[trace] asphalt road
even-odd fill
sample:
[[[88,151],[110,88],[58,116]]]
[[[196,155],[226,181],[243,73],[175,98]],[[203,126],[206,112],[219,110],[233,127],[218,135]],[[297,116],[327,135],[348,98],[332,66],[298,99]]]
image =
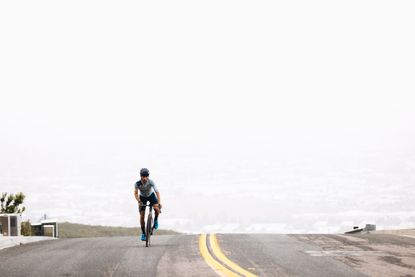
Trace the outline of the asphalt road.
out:
[[[218,235],[219,244],[224,251],[226,256],[244,268],[249,270],[259,276],[291,276],[324,277],[342,276],[355,277],[365,276],[351,267],[329,256],[316,258],[309,255],[305,251],[321,250],[318,246],[300,241],[293,237],[286,235],[273,235],[266,234],[262,235]]]
[[[403,238],[392,235],[345,236],[339,235],[287,235],[243,234],[217,234],[217,241],[224,255],[236,264],[257,276],[397,276],[415,276],[415,238]],[[0,250],[0,276],[170,276],[218,276],[218,271],[208,264],[201,254],[199,235],[179,235],[175,236],[154,236],[151,248],[146,248],[143,243],[134,237],[91,238],[79,239],[62,239],[28,244]],[[208,244],[206,249],[212,251],[212,247]],[[219,257],[212,253],[214,259]]]
[[[182,236],[153,236],[151,247],[146,248],[144,243],[138,240],[138,237],[83,238],[79,239],[62,239],[51,241],[33,243],[6,249],[0,251],[0,276],[123,276],[200,276],[199,273],[205,276],[217,276],[199,255],[198,243],[198,236],[180,235]]]

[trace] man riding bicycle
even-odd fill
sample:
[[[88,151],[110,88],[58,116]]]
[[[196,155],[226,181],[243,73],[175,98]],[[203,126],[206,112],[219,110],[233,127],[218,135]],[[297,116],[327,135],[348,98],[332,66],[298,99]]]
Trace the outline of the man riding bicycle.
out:
[[[145,218],[145,211],[147,200],[153,206],[155,213],[154,225],[154,229],[158,229],[158,217],[160,212],[161,204],[160,199],[160,194],[153,180],[149,179],[149,170],[146,168],[142,168],[140,171],[140,180],[135,183],[134,195],[139,204],[140,221],[142,233],[141,238],[142,241],[146,241],[144,216]],[[138,195],[138,190],[140,190],[140,195]]]

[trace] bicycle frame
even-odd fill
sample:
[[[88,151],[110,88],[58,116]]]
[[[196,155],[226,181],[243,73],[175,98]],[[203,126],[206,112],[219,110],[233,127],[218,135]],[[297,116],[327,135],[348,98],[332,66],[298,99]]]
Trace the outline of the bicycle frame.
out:
[[[147,208],[148,207],[149,207],[149,211],[147,217],[147,221],[144,221],[144,226],[146,234],[146,247],[149,247],[150,245],[150,238],[153,234],[154,227],[153,222],[153,207],[151,204],[143,203],[142,202],[141,207],[145,207],[144,212],[144,218]],[[159,211],[161,214],[161,209],[159,204]]]
[[[143,212],[146,212],[147,208],[146,209],[147,205],[149,208],[149,212],[147,216],[147,221],[145,221],[146,242],[146,247],[149,247],[150,245],[150,239],[153,233],[154,228],[153,223],[153,206],[150,204],[144,204],[144,202],[141,206],[141,207],[145,207],[145,211]]]

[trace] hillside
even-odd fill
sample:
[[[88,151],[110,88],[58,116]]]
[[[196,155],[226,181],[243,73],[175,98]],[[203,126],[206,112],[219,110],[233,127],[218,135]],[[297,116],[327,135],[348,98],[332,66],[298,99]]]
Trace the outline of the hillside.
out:
[[[123,227],[117,227],[88,225],[73,223],[65,222],[63,223],[59,223],[59,238],[71,238],[94,237],[102,237],[125,236],[138,236],[141,232],[138,227],[133,228]],[[154,232],[154,235],[175,235],[180,233],[170,230],[165,230],[161,229]]]

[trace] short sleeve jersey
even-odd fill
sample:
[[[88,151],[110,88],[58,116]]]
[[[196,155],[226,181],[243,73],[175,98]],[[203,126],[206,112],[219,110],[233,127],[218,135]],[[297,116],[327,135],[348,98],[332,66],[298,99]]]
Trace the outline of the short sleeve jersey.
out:
[[[158,190],[154,181],[150,179],[148,179],[148,180],[144,185],[140,180],[135,183],[135,189],[140,191],[140,195],[144,197],[148,197],[154,192],[158,192]]]

